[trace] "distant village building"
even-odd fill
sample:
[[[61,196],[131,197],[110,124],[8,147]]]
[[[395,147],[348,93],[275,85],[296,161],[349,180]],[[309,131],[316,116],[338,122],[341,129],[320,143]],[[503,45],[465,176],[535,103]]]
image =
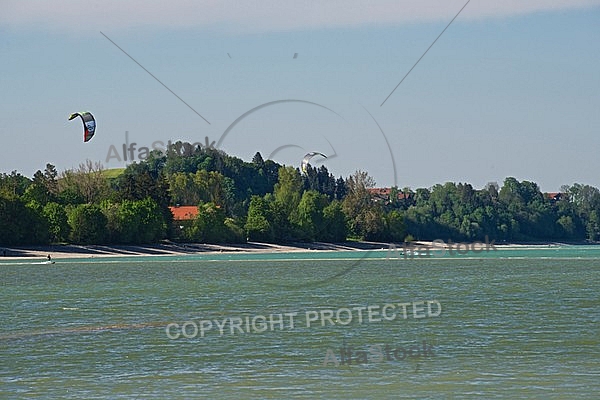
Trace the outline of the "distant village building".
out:
[[[548,193],[545,193],[545,194],[547,198],[548,199],[552,201],[559,201],[564,198],[564,193],[556,192],[552,192]]]
[[[170,206],[169,208],[173,216],[173,221],[190,221],[195,219],[199,213],[198,206]]]
[[[372,197],[373,201],[378,202],[382,202],[387,205],[392,199],[391,198],[392,188],[370,188],[368,190]],[[409,200],[411,197],[411,193],[405,193],[399,190],[398,190],[396,198],[399,200]]]

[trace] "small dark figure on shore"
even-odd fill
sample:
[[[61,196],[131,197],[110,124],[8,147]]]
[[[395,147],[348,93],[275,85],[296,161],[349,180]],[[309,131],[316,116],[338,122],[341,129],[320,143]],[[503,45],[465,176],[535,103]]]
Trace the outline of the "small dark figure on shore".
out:
[[[47,257],[48,261],[52,261],[51,255],[48,254]]]

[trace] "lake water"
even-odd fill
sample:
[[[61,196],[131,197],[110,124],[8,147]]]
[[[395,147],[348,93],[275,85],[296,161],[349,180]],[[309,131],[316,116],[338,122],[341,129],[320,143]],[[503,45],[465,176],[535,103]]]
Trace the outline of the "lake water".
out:
[[[28,260],[0,262],[0,319],[0,398],[123,399],[260,398],[541,398],[598,398],[600,386],[600,247],[562,247],[511,249],[439,258],[389,259],[386,251],[358,252],[312,252],[262,255],[252,254],[226,254],[195,256],[57,260],[55,265],[33,265]]]

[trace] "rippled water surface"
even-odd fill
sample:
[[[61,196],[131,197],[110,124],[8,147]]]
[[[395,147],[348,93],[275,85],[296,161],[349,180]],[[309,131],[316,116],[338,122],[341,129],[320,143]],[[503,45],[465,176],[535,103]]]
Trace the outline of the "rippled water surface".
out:
[[[554,247],[550,248],[501,250],[457,257],[401,259],[386,259],[388,252],[314,252],[265,255],[223,254],[204,256],[57,260],[55,265],[35,265],[26,260],[0,262],[0,317],[0,398],[122,399],[259,398],[597,398],[600,386],[600,247]],[[350,362],[339,364],[341,353],[351,351]]]

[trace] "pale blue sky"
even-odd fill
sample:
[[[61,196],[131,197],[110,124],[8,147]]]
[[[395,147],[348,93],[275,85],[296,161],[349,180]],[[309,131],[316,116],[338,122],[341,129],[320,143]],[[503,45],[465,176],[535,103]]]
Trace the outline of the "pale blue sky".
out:
[[[194,142],[217,141],[231,123],[250,109],[271,101],[293,99],[317,103],[339,114],[304,102],[279,103],[262,109],[242,119],[222,141],[221,149],[247,160],[258,150],[266,157],[281,146],[291,145],[274,154],[275,161],[298,166],[305,152],[319,151],[332,156],[325,162],[332,174],[347,176],[357,169],[369,171],[379,186],[426,187],[447,181],[468,182],[477,187],[512,176],[537,182],[544,191],[557,191],[562,184],[585,183],[600,187],[600,6],[600,1],[515,1],[473,0],[383,106],[382,102],[466,2],[449,0],[279,2],[201,1],[139,2],[11,1],[0,3],[0,172],[19,171],[29,176],[50,161],[62,171],[89,159],[103,162],[107,168],[124,166],[114,158],[106,162],[111,144],[120,150],[127,132],[138,148],[155,142],[181,139]],[[67,121],[70,112],[91,110],[98,122],[96,137],[83,144],[81,121]],[[211,123],[209,125],[105,38],[103,32]],[[368,112],[375,118],[387,136],[396,161],[396,175],[384,137]]]

